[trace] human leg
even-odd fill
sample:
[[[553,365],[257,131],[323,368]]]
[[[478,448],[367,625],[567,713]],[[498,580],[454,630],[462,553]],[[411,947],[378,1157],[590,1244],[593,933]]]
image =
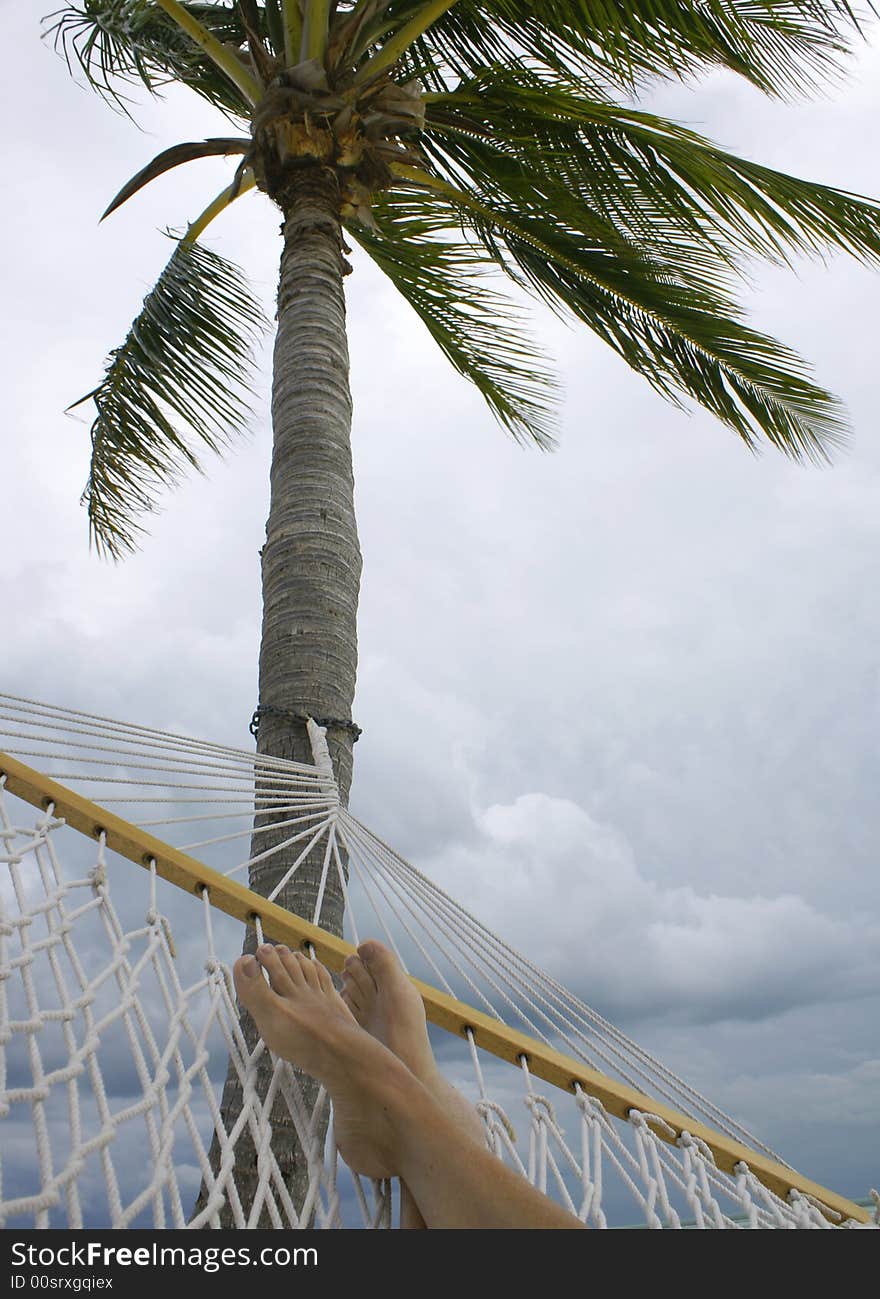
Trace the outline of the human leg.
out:
[[[498,1161],[454,1120],[412,1071],[381,1042],[359,1026],[322,964],[283,948],[264,945],[254,957],[240,957],[234,971],[237,992],[269,1047],[324,1083],[333,1101],[339,1149],[353,1170],[375,1177],[399,1176],[410,1189],[429,1228],[579,1228],[582,1224]],[[268,972],[271,988],[261,976],[260,965]]]
[[[475,1109],[441,1073],[436,1063],[428,1035],[424,1006],[420,995],[393,952],[375,939],[360,944],[357,952],[347,958],[343,971],[342,998],[360,1025],[390,1049],[423,1084],[451,1118],[478,1143],[485,1144],[485,1129]],[[400,1223],[401,1229],[423,1229],[425,1223],[409,1187],[402,1181]]]

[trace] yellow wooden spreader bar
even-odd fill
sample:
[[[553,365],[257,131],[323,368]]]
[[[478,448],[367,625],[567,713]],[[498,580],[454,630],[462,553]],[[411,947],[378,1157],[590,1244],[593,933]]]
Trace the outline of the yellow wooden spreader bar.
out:
[[[479,1048],[518,1066],[524,1057],[530,1073],[571,1094],[577,1086],[598,1100],[610,1114],[625,1121],[633,1109],[659,1118],[662,1124],[647,1121],[657,1136],[673,1145],[683,1131],[707,1144],[719,1169],[731,1173],[743,1161],[758,1179],[784,1201],[792,1189],[813,1198],[835,1221],[838,1215],[865,1223],[872,1221],[869,1211],[762,1154],[640,1092],[565,1055],[415,978],[430,1022],[463,1037],[470,1031]],[[88,837],[97,839],[103,831],[108,848],[146,868],[154,861],[158,875],[188,893],[200,895],[207,887],[212,905],[251,926],[259,917],[265,937],[294,946],[313,947],[318,958],[332,971],[341,971],[345,958],[355,950],[352,945],[270,901],[4,753],[0,752],[0,776],[5,775],[8,792],[45,811],[52,804],[54,814]]]

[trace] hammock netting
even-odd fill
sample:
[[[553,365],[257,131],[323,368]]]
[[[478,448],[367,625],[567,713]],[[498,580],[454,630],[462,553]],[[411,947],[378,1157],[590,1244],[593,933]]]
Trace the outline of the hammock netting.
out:
[[[424,994],[435,1052],[446,1076],[476,1105],[490,1150],[589,1225],[744,1229],[865,1227],[873,1224],[868,1211],[809,1181],[548,974],[504,942],[352,815],[339,799],[322,729],[310,722],[314,764],[301,764],[0,694],[0,1226],[23,1228],[393,1227],[398,1196],[393,1183],[372,1183],[348,1170],[335,1149],[330,1101],[258,1041],[251,1050],[241,1029],[230,974],[247,922],[264,938],[295,942],[337,970],[350,946],[374,935],[393,948]],[[246,890],[249,868],[277,853],[285,864],[278,894],[307,859],[322,868],[312,915],[300,919]],[[276,1150],[279,1112],[294,1125],[302,1175],[288,1185]],[[346,931],[341,941],[321,930],[322,908],[330,882],[344,896]],[[233,1120],[219,1101],[227,1069],[241,1080],[241,1107]],[[257,1171],[246,1200],[235,1172],[245,1148]]]

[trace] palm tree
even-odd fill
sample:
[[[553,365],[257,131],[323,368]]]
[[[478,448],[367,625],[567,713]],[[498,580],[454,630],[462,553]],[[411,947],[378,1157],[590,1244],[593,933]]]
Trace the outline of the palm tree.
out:
[[[767,440],[787,456],[822,460],[845,435],[846,414],[791,350],[748,326],[732,295],[744,259],[758,255],[780,264],[793,255],[840,247],[868,262],[880,260],[880,204],[792,177],[727,153],[693,132],[628,104],[654,78],[684,78],[720,65],[773,96],[810,91],[840,72],[860,24],[845,0],[570,0],[227,0],[79,0],[46,20],[57,46],[97,91],[128,112],[128,87],[182,83],[217,107],[238,133],[165,150],[127,183],[106,210],[112,212],[153,178],[184,162],[215,154],[238,158],[232,182],[185,232],[95,390],[91,466],[86,492],[91,538],[99,551],[118,559],[137,546],[160,491],[197,463],[200,450],[223,451],[249,417],[249,356],[262,318],[241,271],[198,241],[211,220],[254,186],[270,196],[284,216],[272,402],[271,501],[262,560],[264,610],[255,732],[260,752],[309,762],[305,716],[325,723],[341,795],[346,800],[351,782],[360,554],[354,513],[344,285],[350,239],[372,257],[415,310],[455,368],[477,386],[500,423],[518,440],[546,448],[553,444],[555,380],[523,328],[518,304],[498,288],[504,279],[592,329],[669,401],[704,405],[754,450]],[[277,900],[312,917],[321,862],[307,863]],[[268,892],[291,863],[282,850],[253,868],[252,887]],[[342,893],[330,886],[324,896],[319,923],[341,933]],[[290,1131],[278,1131],[276,1147],[295,1186],[298,1149]],[[245,1203],[255,1176],[255,1156],[238,1151],[236,1177]],[[229,1124],[241,1099],[231,1077],[223,1101]]]

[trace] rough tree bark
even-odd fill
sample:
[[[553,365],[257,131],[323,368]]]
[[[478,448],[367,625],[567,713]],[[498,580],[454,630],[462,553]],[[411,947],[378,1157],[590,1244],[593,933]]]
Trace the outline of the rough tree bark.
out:
[[[259,705],[283,713],[350,722],[357,666],[356,618],[362,564],[355,519],[351,440],[351,405],[343,280],[347,269],[340,223],[338,182],[332,170],[311,163],[291,169],[275,197],[284,215],[272,397],[273,441],[270,507],[262,556],[263,618],[259,673]],[[308,763],[313,762],[305,725],[269,710],[259,721],[258,752]],[[273,1111],[273,1150],[297,1204],[301,1203],[305,1171],[293,1125],[282,1104]],[[309,856],[275,901],[312,920],[323,860],[322,845]],[[353,730],[332,724],[326,733],[342,800],[347,803],[352,774]],[[265,896],[274,888],[302,848],[300,844],[278,852],[252,868],[250,886]],[[236,1146],[235,1182],[243,1204],[250,1205],[257,1183],[256,1153],[246,1132]],[[340,935],[343,922],[343,892],[331,871],[323,898],[320,925]],[[227,1132],[241,1109],[242,1087],[231,1066],[220,1104]],[[281,841],[291,831],[263,832],[253,839],[252,856]],[[246,1016],[242,1024],[251,1049],[257,1040],[253,1022]],[[267,1055],[259,1086],[263,1093],[271,1071]],[[217,1169],[221,1152],[215,1139],[211,1153],[212,1168]],[[307,1104],[314,1100],[314,1084],[304,1081]],[[256,938],[251,930],[244,949],[253,951]],[[233,1225],[227,1206],[221,1225]],[[203,1185],[195,1211],[205,1206]],[[271,1226],[265,1213],[258,1226]]]

